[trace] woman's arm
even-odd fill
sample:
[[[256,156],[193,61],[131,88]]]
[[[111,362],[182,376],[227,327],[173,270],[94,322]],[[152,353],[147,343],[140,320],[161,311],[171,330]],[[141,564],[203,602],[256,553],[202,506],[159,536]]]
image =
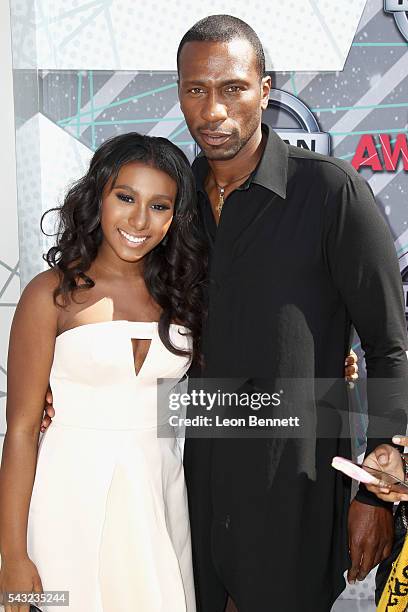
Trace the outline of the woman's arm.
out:
[[[58,312],[53,302],[53,290],[56,285],[56,275],[52,270],[39,275],[33,279],[23,292],[16,310],[11,329],[8,359],[7,388],[7,406],[6,410],[7,430],[4,443],[0,475],[0,552],[2,561],[0,587],[5,591],[7,587],[14,586],[8,590],[29,590],[28,581],[27,528],[28,513],[35,473],[40,427],[43,412],[44,396],[48,386],[57,332]],[[13,576],[12,585],[3,583],[7,576],[6,582],[10,582],[10,569]],[[15,578],[17,572],[19,581],[23,580],[24,584],[17,584]]]

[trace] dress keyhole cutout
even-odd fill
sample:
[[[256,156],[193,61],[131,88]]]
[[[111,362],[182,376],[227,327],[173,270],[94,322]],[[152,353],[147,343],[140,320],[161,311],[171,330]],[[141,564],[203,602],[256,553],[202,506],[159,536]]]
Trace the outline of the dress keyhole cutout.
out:
[[[137,377],[140,373],[145,363],[147,357],[150,350],[151,344],[151,339],[139,339],[131,338],[133,357],[135,374]]]

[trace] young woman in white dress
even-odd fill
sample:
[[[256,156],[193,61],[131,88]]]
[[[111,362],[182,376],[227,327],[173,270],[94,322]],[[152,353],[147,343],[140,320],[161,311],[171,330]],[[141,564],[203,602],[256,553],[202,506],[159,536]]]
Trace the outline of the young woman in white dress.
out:
[[[45,256],[52,269],[36,276],[23,292],[15,314],[10,337],[8,372],[7,425],[0,476],[0,592],[69,591],[69,606],[47,604],[47,598],[32,598],[40,610],[68,610],[75,612],[195,612],[189,524],[181,452],[170,430],[158,436],[157,401],[157,378],[180,379],[199,355],[206,262],[206,250],[197,232],[197,214],[194,182],[186,156],[167,140],[131,134],[120,135],[103,144],[95,154],[86,175],[70,189],[59,212],[61,224],[56,246]],[[49,380],[58,412],[38,445],[45,398]]]

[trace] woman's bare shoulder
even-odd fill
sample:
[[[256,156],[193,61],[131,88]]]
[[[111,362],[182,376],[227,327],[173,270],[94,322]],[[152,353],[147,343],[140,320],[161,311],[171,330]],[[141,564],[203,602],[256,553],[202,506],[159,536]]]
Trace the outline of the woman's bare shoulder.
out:
[[[53,299],[54,290],[60,285],[60,276],[57,270],[51,269],[40,273],[33,277],[24,289],[23,294],[27,293],[33,296],[36,296],[44,298],[50,297]]]
[[[58,316],[58,308],[54,301],[54,291],[59,287],[60,279],[58,271],[52,269],[40,273],[34,277],[26,286],[23,291],[19,300],[18,309],[24,309],[29,306],[33,313],[37,312],[40,316]]]

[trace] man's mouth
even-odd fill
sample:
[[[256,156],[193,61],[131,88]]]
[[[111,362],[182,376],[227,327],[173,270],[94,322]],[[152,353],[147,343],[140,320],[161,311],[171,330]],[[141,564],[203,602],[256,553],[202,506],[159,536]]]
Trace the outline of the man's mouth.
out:
[[[209,130],[201,130],[200,133],[203,140],[208,144],[212,146],[219,146],[225,143],[231,137],[231,133],[213,131]]]
[[[150,236],[137,236],[129,233],[119,228],[118,229],[118,230],[121,236],[129,243],[133,246],[140,245],[144,243],[149,237]]]

